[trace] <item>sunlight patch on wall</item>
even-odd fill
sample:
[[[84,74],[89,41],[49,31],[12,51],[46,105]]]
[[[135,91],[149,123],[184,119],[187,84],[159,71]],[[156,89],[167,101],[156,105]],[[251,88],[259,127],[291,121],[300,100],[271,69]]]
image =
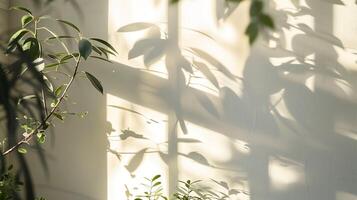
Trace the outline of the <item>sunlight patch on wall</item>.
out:
[[[140,189],[135,189],[141,183],[144,177],[152,177],[157,174],[166,175],[167,167],[161,155],[167,153],[167,119],[166,115],[157,112],[131,103],[113,95],[107,94],[107,101],[108,145],[107,161],[108,165],[108,200],[121,199],[126,199],[132,193],[138,194]],[[165,185],[165,180],[163,180]]]
[[[355,125],[354,121],[350,122],[345,122],[347,121],[337,119],[334,125],[334,129],[336,132],[337,133],[343,136],[357,141],[357,130],[356,132],[357,127]]]
[[[109,24],[108,28],[109,36],[109,41],[115,45],[119,51],[119,56],[115,57],[112,57],[112,59],[121,63],[129,64],[130,66],[140,68],[147,69],[143,63],[141,56],[133,57],[128,54],[138,40],[149,38],[154,38],[166,31],[167,11],[167,1],[155,0],[148,0],[144,1],[140,0],[133,0],[129,1],[125,0],[109,0],[109,14],[108,18]],[[120,31],[120,28],[127,26],[126,30]],[[158,77],[162,75],[162,73],[157,73]],[[159,65],[164,66],[160,62]],[[159,26],[162,30],[158,29]]]
[[[333,34],[340,39],[341,39],[345,47],[355,49],[357,45],[357,40],[354,34],[350,34],[357,30],[357,6],[355,0],[343,0],[344,5],[334,5],[333,8],[334,15],[333,20]]]
[[[189,133],[187,135],[180,133],[176,141],[170,141],[170,144],[177,142],[179,149],[178,155],[168,155],[167,126],[167,115],[131,103],[113,95],[108,95],[108,120],[113,126],[113,135],[109,136],[110,147],[122,154],[120,162],[112,152],[108,152],[108,180],[110,199],[119,194],[123,197],[130,186],[139,183],[138,177],[151,176],[157,173],[167,175],[167,163],[170,158],[178,158],[178,170],[179,178],[201,179],[211,177],[227,183],[232,190],[222,187],[235,199],[249,199],[249,184],[242,166],[237,168],[238,161],[250,155],[250,147],[248,143],[242,140],[229,138],[225,133],[221,133],[187,122]],[[218,8],[217,4],[225,1],[214,1],[200,0],[196,1],[184,0],[180,6],[179,27],[178,54],[175,61],[184,69],[187,87],[199,94],[200,98],[195,97],[193,104],[199,102],[203,112],[216,117],[220,115],[218,111],[221,102],[211,102],[212,99],[220,99],[221,89],[228,86],[234,91],[241,90],[243,65],[249,51],[247,38],[244,34],[245,26],[248,21],[247,12],[238,12],[240,7],[234,13],[235,7],[226,7]],[[125,0],[109,0],[109,39],[120,51],[118,61],[129,66],[162,78],[168,78],[166,67],[167,59],[167,6],[167,1],[153,0],[146,0],[143,6],[142,0],[129,1]],[[241,16],[230,17],[225,13],[218,17],[217,12],[225,12],[229,9],[233,9],[231,15],[246,15],[243,19]],[[187,72],[190,67],[195,74],[191,75]],[[113,104],[127,109],[112,107]],[[148,119],[153,119],[160,122],[159,124]],[[125,180],[116,180],[122,176]],[[242,3],[245,7],[250,4]],[[116,137],[120,140],[110,139]],[[136,160],[141,160],[138,165]],[[134,110],[140,114],[128,110]]]
[[[288,187],[292,184],[300,183],[304,181],[304,170],[302,165],[291,160],[284,158],[275,157],[271,157],[269,161],[269,175],[272,185],[277,189],[284,189]]]
[[[186,124],[190,134],[179,133],[178,138],[178,166],[180,170],[179,178],[182,180],[188,179],[195,180],[202,180],[209,181],[213,179],[217,183],[209,184],[208,185],[216,189],[220,189],[232,199],[249,199],[249,181],[246,176],[244,165],[241,161],[250,156],[250,148],[248,143],[241,140],[232,139],[222,134],[188,122]]]

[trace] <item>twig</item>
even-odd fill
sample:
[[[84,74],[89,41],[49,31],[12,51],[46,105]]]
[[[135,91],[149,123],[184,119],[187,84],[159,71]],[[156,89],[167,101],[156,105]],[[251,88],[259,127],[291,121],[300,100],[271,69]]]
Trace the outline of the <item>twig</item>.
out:
[[[65,97],[75,78],[77,74],[81,58],[80,56],[76,62],[75,69],[73,75],[69,81],[63,93],[55,105],[41,124],[37,126],[34,130],[26,135],[23,139],[18,142],[13,146],[7,150],[2,154],[2,156],[6,156],[7,155],[16,149],[20,146],[25,143],[27,144],[40,129],[44,127],[51,118],[56,111],[59,106]]]

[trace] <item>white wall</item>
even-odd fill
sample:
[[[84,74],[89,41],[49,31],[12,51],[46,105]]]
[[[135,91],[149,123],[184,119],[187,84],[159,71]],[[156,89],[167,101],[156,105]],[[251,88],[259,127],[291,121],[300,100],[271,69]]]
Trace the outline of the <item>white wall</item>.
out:
[[[37,180],[38,192],[51,199],[125,199],[129,191],[135,194],[135,188],[144,176],[152,176],[160,172],[167,179],[165,189],[172,192],[177,179],[214,179],[228,185],[232,189],[231,199],[272,200],[300,199],[323,200],[357,200],[356,89],[356,27],[357,7],[353,0],[337,1],[301,0],[296,8],[297,1],[272,0],[269,5],[277,26],[277,32],[259,40],[250,51],[244,31],[247,21],[247,8],[250,2],[244,2],[238,7],[225,8],[222,0],[184,0],[179,8],[172,7],[168,11],[166,2],[157,0],[120,0],[98,1],[80,0],[84,17],[82,22],[69,4],[60,5],[61,17],[81,24],[85,33],[107,39],[116,45],[121,52],[115,64],[110,65],[92,61],[85,65],[101,79],[105,88],[106,96],[100,97],[85,80],[79,80],[70,99],[78,103],[72,107],[78,111],[88,110],[90,115],[84,120],[74,118],[56,127],[55,147],[47,147],[51,176],[48,180],[41,175]],[[189,86],[177,85],[184,83],[176,68],[179,58],[178,49],[187,60],[203,63],[210,71],[210,81],[197,71],[191,79]],[[132,50],[137,41],[146,37],[157,39],[160,34],[162,39],[167,34],[169,38],[162,43],[155,42],[156,48],[145,52],[147,61],[161,53],[165,55],[146,66],[141,57],[128,60],[128,52],[139,52],[149,45]],[[135,22],[150,22],[158,27],[135,32],[117,33],[120,27]],[[187,134],[183,133],[180,127],[175,128],[177,116],[181,116],[187,127]],[[133,137],[125,139],[122,130],[130,131]],[[113,107],[112,105],[134,110],[140,114]],[[39,173],[39,164],[34,164],[34,172]],[[169,48],[160,49],[164,42]],[[120,161],[113,151],[121,154]],[[226,193],[224,187],[215,187]],[[213,75],[217,80],[219,86],[215,85]],[[189,75],[185,71],[186,81]]]

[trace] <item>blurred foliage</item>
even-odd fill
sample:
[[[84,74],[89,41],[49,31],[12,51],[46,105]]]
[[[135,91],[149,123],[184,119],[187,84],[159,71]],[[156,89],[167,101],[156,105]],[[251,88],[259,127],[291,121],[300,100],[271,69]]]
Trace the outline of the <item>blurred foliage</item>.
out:
[[[40,159],[45,172],[48,173],[47,164],[41,144],[45,143],[49,128],[53,128],[56,121],[63,121],[68,117],[72,115],[84,117],[87,112],[75,113],[66,110],[64,104],[69,99],[68,92],[73,82],[82,74],[88,79],[88,83],[103,94],[103,88],[100,81],[91,72],[81,71],[81,64],[83,60],[92,59],[109,62],[109,54],[116,56],[117,52],[112,45],[102,39],[85,37],[79,28],[71,22],[51,17],[47,15],[37,15],[28,8],[19,6],[10,7],[8,12],[16,12],[21,15],[17,30],[11,30],[12,34],[8,36],[3,32],[1,36],[0,49],[5,58],[0,61],[0,103],[1,123],[5,126],[6,134],[2,135],[0,162],[1,170],[0,199],[22,199],[19,191],[23,185],[26,199],[33,200],[35,196],[30,170],[24,155],[31,149],[35,149]],[[5,167],[10,160],[16,165],[18,170],[12,171]],[[33,1],[37,7],[54,1],[39,1]],[[60,27],[61,33],[53,31],[54,26]],[[19,184],[21,179],[24,184]]]
[[[233,189],[229,189],[228,184],[225,183],[224,187],[227,191],[225,192],[219,191],[206,186],[202,183],[204,182],[200,180],[190,181],[192,180],[180,181],[175,193],[173,194],[172,199],[164,195],[162,182],[160,181],[161,175],[156,175],[151,178],[145,178],[145,182],[140,185],[144,189],[143,194],[136,195],[134,200],[159,200],[161,199],[166,200],[170,199],[181,200],[226,200],[230,199],[230,195],[239,193],[238,191]],[[222,186],[220,182],[212,180],[215,186]]]

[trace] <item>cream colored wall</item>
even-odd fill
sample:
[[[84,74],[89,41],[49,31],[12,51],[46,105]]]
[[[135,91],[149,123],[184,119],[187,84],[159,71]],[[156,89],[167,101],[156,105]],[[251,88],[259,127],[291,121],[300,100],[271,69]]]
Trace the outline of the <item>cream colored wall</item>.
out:
[[[62,9],[53,14],[82,25],[83,33],[108,39],[118,47],[120,54],[112,64],[90,61],[84,65],[101,79],[107,95],[99,96],[85,80],[79,80],[72,91],[71,101],[78,103],[71,106],[77,111],[89,110],[89,116],[85,120],[73,118],[56,127],[54,146],[48,143],[47,152],[49,160],[50,175],[48,179],[41,175],[40,164],[34,163],[33,168],[39,193],[50,199],[109,199],[125,199],[128,194],[135,193],[144,176],[152,176],[159,173],[164,176],[165,190],[172,193],[177,179],[215,179],[223,185],[214,188],[229,193],[224,186],[228,185],[231,199],[272,200],[300,199],[323,200],[357,200],[356,89],[356,19],[357,7],[353,0],[331,0],[327,1],[311,0],[291,1],[273,0],[268,5],[276,21],[277,31],[271,36],[261,37],[250,51],[244,31],[247,21],[247,9],[250,2],[244,2],[238,7],[225,7],[222,0],[186,0],[178,7],[167,8],[167,2],[158,0],[120,0],[98,1],[81,0],[83,15],[83,22],[69,3],[59,5]],[[146,46],[131,50],[137,41],[146,37],[158,38],[159,34],[169,48],[161,50],[166,55],[145,66],[142,57],[128,60],[128,52],[139,52]],[[188,85],[176,85],[188,82],[188,73],[184,72],[186,82],[174,72],[180,57],[208,67],[210,80],[196,70]],[[116,32],[119,28],[135,22],[149,22],[159,27],[133,32]],[[177,121],[185,121],[187,133],[183,133]],[[155,43],[157,48],[148,52],[159,53],[163,43]],[[150,54],[146,54],[146,60],[150,60]]]

